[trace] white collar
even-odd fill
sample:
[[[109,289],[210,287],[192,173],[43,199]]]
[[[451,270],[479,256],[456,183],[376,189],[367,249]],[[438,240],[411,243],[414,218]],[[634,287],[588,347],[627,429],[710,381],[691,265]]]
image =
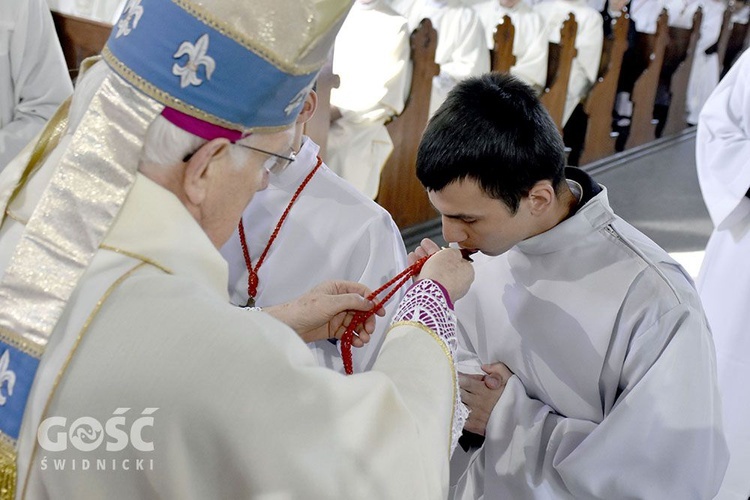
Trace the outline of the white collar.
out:
[[[281,172],[277,174],[271,174],[269,180],[270,188],[286,189],[299,186],[305,176],[315,167],[320,148],[313,140],[304,135],[302,145],[297,153],[295,161],[291,163]]]

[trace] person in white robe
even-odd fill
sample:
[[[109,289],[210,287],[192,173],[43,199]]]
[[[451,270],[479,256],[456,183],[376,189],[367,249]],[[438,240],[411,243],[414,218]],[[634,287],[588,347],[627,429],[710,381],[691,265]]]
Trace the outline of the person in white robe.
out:
[[[476,280],[458,307],[462,399],[471,411],[464,430],[480,437],[466,454],[458,449],[452,460],[453,498],[471,499],[713,498],[723,477],[728,457],[722,424],[713,342],[699,298],[688,274],[665,251],[611,211],[606,190],[580,169],[564,168],[564,147],[556,128],[529,87],[508,76],[493,74],[461,84],[461,91],[451,95],[424,133],[416,170],[442,220],[445,241],[473,252]],[[421,247],[428,249],[435,244],[426,240]]]
[[[704,0],[701,5],[703,15],[689,80],[686,102],[687,112],[686,122],[692,125],[697,124],[699,115],[706,101],[719,81],[720,73],[720,63],[718,53],[718,43],[721,32],[724,13],[727,7],[723,0]]]
[[[116,24],[125,6],[129,2],[134,0],[47,0],[50,9],[54,11],[69,15],[112,25]]]
[[[589,6],[585,0],[551,0],[537,5],[535,9],[543,18],[545,25],[545,36],[549,42],[560,44],[560,31],[564,22],[570,14],[574,14],[578,27],[575,45],[577,54],[573,61],[568,84],[568,88],[563,117],[563,125],[567,122],[576,107],[587,97],[590,90],[597,80],[601,57],[603,42],[603,23],[601,14]]]
[[[750,4],[741,0],[737,0],[732,3],[730,2],[729,7],[732,12],[729,24],[730,38],[735,29],[747,31],[747,26],[742,27],[736,25],[747,25],[750,21]],[[720,79],[724,77],[732,66],[738,59],[747,46],[747,40],[743,40],[740,46],[728,46],[724,55],[724,59],[722,62],[722,69]]]
[[[377,197],[381,172],[394,147],[384,123],[402,112],[408,95],[411,74],[409,41],[410,35],[406,19],[388,6],[384,0],[359,0],[354,5],[337,36],[334,46],[333,73],[341,77],[339,86],[331,90],[332,115],[337,117],[332,123],[328,134],[327,155],[326,160],[330,168],[371,199]]]
[[[513,54],[517,60],[509,72],[540,92],[544,89],[546,81],[548,58],[548,45],[547,40],[539,35],[543,30],[543,23],[541,17],[528,5],[522,0],[487,0],[473,6],[483,25],[489,49],[494,49],[494,36],[497,25],[502,21],[505,16],[509,16],[515,29],[513,44]]]
[[[444,100],[450,90],[461,80],[473,76],[478,76],[490,70],[490,54],[487,48],[484,28],[476,13],[458,0],[414,0],[414,3],[398,2],[392,6],[401,14],[407,18],[410,30],[416,29],[422,19],[429,18],[438,36],[435,61],[440,67],[440,73],[433,78],[429,115],[432,116]]]
[[[750,377],[750,343],[748,335],[750,291],[750,197],[750,170],[746,161],[750,153],[750,54],[746,51],[718,85],[704,106],[699,118],[696,141],[696,162],[699,181],[703,197],[714,226],[697,281],[698,288],[713,334],[717,355],[719,384],[722,395],[725,429],[730,449],[730,463],[718,499],[747,499],[750,494],[750,402],[747,397],[747,382]]]
[[[653,117],[657,122],[655,133],[657,138],[662,136],[667,120],[672,99],[672,81],[675,73],[687,58],[685,53],[675,53],[673,45],[669,43],[667,47],[657,89],[654,108]],[[699,9],[703,9],[702,24],[698,26],[699,34],[698,46],[702,45],[700,40],[702,36],[701,32],[703,28],[715,22],[715,18],[710,14],[707,18],[704,6],[704,0],[664,0],[664,5],[667,10],[669,18],[669,27],[684,30],[693,30],[694,17]],[[688,97],[685,103],[686,115],[681,118],[684,125],[690,116],[690,97],[694,97],[690,95],[696,89],[690,90],[690,80],[687,88]],[[701,59],[697,54],[693,61],[699,61],[699,68],[706,73],[706,77],[715,84],[718,77],[718,69],[715,77],[712,77],[710,67],[700,66]],[[721,20],[718,20],[719,26],[710,29],[709,38],[720,31]],[[695,63],[691,69],[691,77],[695,68]],[[703,48],[704,53],[708,45]],[[715,62],[719,62],[717,57]]]
[[[628,14],[631,20],[628,37],[628,48],[623,56],[622,66],[618,82],[618,88],[613,113],[613,131],[617,133],[616,144],[616,151],[623,151],[628,140],[634,107],[632,100],[632,93],[636,82],[645,70],[648,59],[643,57],[637,44],[637,33],[652,35],[656,34],[658,19],[665,7],[664,0],[630,0],[627,4]],[[620,9],[609,9],[609,14],[614,18],[621,16]]]
[[[50,12],[43,0],[7,0],[0,3],[0,170],[4,168],[39,131],[59,106],[72,92],[72,85]]]
[[[665,0],[630,0],[628,7],[628,13],[638,32],[649,34],[656,34],[658,18],[665,6]]]
[[[405,247],[399,231],[389,213],[329,169],[320,159],[321,165],[294,203],[258,272],[259,281],[255,305],[263,307],[289,302],[298,296],[298,290],[307,290],[324,281],[333,279],[360,282],[374,291],[405,269],[407,264]],[[317,102],[314,91],[309,94],[297,120],[293,148],[297,157],[283,171],[269,173],[269,187],[257,193],[242,215],[249,254],[253,267],[257,264],[279,220],[299,186],[318,163],[319,146],[308,137],[303,136],[303,126],[314,114]],[[248,301],[248,272],[238,231],[235,231],[221,251],[229,266],[229,294],[232,304],[243,305]],[[385,307],[385,316],[378,321],[372,340],[364,347],[352,350],[354,372],[370,370],[404,290],[399,290]],[[320,364],[343,372],[342,360],[337,345],[327,341],[309,344]]]
[[[348,378],[317,365],[303,340],[339,337],[351,311],[369,308],[364,285],[330,281],[292,303],[255,312],[229,304],[227,265],[219,252],[254,192],[268,184],[266,165],[292,143],[302,92],[308,92],[350,3],[278,1],[274,17],[262,17],[249,6],[221,0],[213,4],[215,27],[194,21],[206,15],[203,5],[153,1],[143,6],[136,31],[108,40],[97,84],[79,86],[85,112],[61,110],[49,123],[45,140],[26,148],[0,176],[0,269],[0,321],[3,325],[0,385],[0,420],[3,497],[12,498],[211,498],[379,498],[405,494],[413,499],[446,496],[448,456],[465,414],[458,395],[453,361],[456,327],[450,303],[465,294],[474,272],[456,249],[439,252],[424,265],[419,280],[406,294],[372,372]],[[283,30],[296,36],[258,39],[254,49],[284,58],[287,73],[235,41],[257,35],[260,22],[267,31]],[[213,94],[249,96],[238,125],[226,127],[238,104],[205,99]],[[188,57],[175,62],[174,53],[184,42]],[[164,18],[173,19],[176,32],[164,32]],[[169,63],[138,66],[146,53],[151,61]],[[372,320],[358,330],[362,336],[372,331]],[[182,112],[163,103],[187,103]],[[32,146],[40,146],[44,154],[31,156]],[[246,79],[230,78],[239,67]]]
[[[703,0],[662,0],[663,4],[663,8],[666,8],[669,16],[669,26],[685,29],[692,29],[693,23],[693,18],[697,10],[702,7]]]

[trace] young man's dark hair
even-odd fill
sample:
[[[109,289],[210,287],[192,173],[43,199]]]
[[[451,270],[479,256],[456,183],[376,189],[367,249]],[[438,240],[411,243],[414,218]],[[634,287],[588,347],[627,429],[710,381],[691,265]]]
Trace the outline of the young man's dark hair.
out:
[[[539,180],[550,180],[556,190],[564,178],[565,157],[563,141],[551,118],[530,87],[512,76],[496,73],[489,73],[480,77],[468,79],[456,86],[430,121],[420,144],[417,161],[417,177],[428,190],[438,191],[451,183],[468,177],[476,180],[489,197],[503,200],[515,214],[520,201]]]

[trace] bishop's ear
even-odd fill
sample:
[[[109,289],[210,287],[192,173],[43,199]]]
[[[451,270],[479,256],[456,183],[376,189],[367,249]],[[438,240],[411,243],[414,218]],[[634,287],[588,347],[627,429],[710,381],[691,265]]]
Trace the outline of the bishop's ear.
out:
[[[540,215],[547,211],[552,206],[556,197],[557,196],[550,180],[543,180],[537,182],[531,189],[528,196],[530,210],[533,215]]]
[[[213,173],[213,169],[218,168],[217,160],[224,156],[229,154],[229,147],[230,143],[227,139],[222,138],[211,140],[202,146],[186,161],[183,180],[183,188],[189,202],[194,205],[200,205],[205,198],[208,191],[211,178]]]
[[[317,95],[314,90],[310,90],[310,91],[306,97],[301,111],[296,121],[298,124],[307,122],[311,119],[315,112],[317,108]]]

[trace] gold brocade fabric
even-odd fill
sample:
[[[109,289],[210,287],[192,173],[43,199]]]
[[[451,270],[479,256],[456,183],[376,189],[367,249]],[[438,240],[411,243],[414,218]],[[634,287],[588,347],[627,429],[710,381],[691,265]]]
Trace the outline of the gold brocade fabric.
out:
[[[182,0],[173,0],[179,5],[241,44],[257,53],[289,74],[303,74],[318,70],[326,60],[336,34],[350,7],[350,3],[339,0],[323,0],[299,2],[280,2],[276,0],[255,0],[251,3],[247,2],[230,2],[219,0],[196,0],[189,2]]]
[[[146,97],[114,74],[105,79],[65,152],[49,185],[31,218],[0,283],[0,327],[7,332],[22,332],[25,340],[43,349],[79,279],[118,213],[132,185],[147,127],[161,110],[162,105]]]

